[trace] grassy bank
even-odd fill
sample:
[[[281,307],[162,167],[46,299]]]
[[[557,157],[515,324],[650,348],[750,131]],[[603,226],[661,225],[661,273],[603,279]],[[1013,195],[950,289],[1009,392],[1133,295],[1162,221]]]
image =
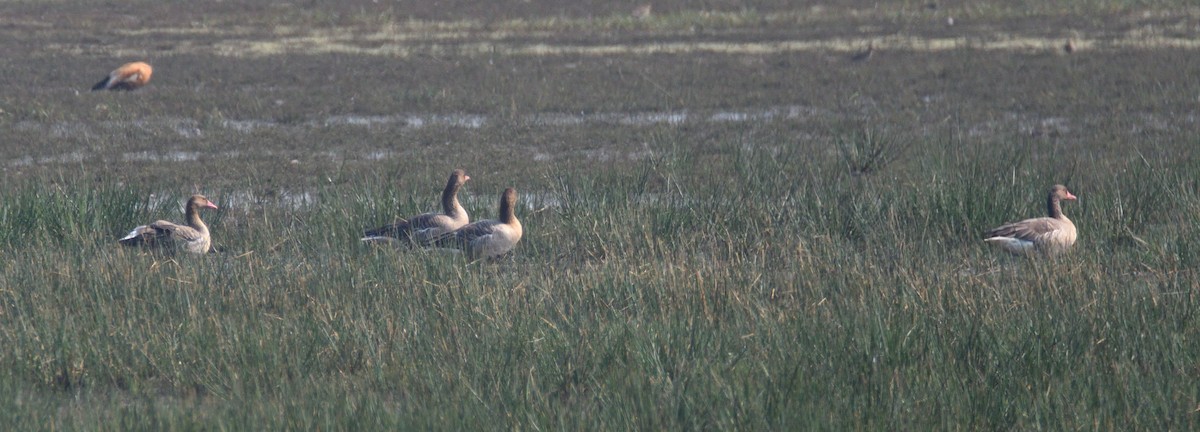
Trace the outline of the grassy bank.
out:
[[[595,171],[549,169],[517,182],[528,194],[519,213],[530,233],[512,257],[496,264],[469,264],[455,255],[359,247],[358,230],[403,211],[424,211],[423,202],[389,190],[386,179],[368,177],[312,191],[313,205],[266,197],[209,216],[222,254],[166,259],[120,249],[111,241],[131,225],[158,217],[178,218],[177,197],[147,203],[148,191],[105,183],[92,189],[70,182],[57,190],[30,185],[9,194],[0,207],[6,240],[0,332],[6,408],[15,427],[167,427],[200,424],[237,428],[261,423],[278,427],[613,428],[751,428],[1110,427],[1187,428],[1194,425],[1197,235],[1195,161],[1127,162],[1115,176],[1081,176],[1080,203],[1066,208],[1083,233],[1076,253],[1047,262],[1002,256],[976,241],[982,228],[1035,213],[1049,176],[1008,184],[1003,164],[981,156],[921,161],[927,172],[898,181],[884,174],[851,177],[837,158],[813,162],[800,145],[765,151],[734,142],[711,147],[705,157],[682,153]],[[494,213],[494,197],[471,182],[471,212],[480,216]]]

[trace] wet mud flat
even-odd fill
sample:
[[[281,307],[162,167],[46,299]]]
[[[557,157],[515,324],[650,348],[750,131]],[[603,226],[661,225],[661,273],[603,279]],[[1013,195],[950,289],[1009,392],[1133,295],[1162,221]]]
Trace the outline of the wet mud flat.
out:
[[[521,5],[487,20],[468,13],[453,21],[419,20],[420,6],[403,18],[361,5],[308,14],[281,5],[250,7],[246,13],[225,4],[206,15],[170,14],[168,19],[108,26],[102,14],[80,17],[71,29],[60,29],[62,17],[28,4],[13,8],[6,50],[22,60],[8,63],[6,73],[30,84],[12,88],[3,101],[1,158],[8,169],[28,173],[31,165],[175,162],[186,173],[198,158],[234,155],[248,161],[265,152],[261,168],[288,174],[274,159],[299,160],[329,152],[345,152],[343,159],[420,161],[431,145],[461,146],[523,159],[570,158],[573,150],[595,150],[597,145],[642,148],[646,130],[667,129],[703,146],[706,134],[726,127],[793,131],[785,144],[825,148],[844,127],[864,125],[915,138],[953,134],[972,146],[1017,139],[1051,142],[1046,151],[1073,150],[1102,151],[1122,145],[1100,136],[1181,135],[1195,123],[1195,95],[1177,78],[1195,71],[1194,49],[1195,15],[1185,8],[1174,13],[1125,11],[1070,25],[1043,18],[1016,21],[1007,10],[985,12],[943,7],[919,9],[790,8],[768,2],[751,9],[690,9],[664,4],[650,18],[633,18],[621,7],[587,10],[556,4],[545,9],[567,14],[515,16]],[[157,71],[152,86],[134,93],[90,93],[84,85],[120,61],[133,58],[152,59]],[[188,173],[193,181],[221,183],[220,178]],[[1068,39],[1077,47],[1072,54],[1061,49]],[[1114,116],[1127,126],[1108,129]]]

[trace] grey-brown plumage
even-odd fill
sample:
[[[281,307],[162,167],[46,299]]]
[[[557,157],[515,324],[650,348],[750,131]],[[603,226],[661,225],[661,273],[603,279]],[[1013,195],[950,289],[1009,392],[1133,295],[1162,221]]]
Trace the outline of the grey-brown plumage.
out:
[[[1062,213],[1061,201],[1077,199],[1064,185],[1054,185],[1047,194],[1047,217],[1033,218],[1000,226],[985,233],[985,242],[992,244],[1014,254],[1022,254],[1037,251],[1048,253],[1056,253],[1065,251],[1073,245],[1077,238],[1076,226]]]
[[[180,251],[199,254],[207,253],[211,247],[211,238],[207,225],[200,219],[199,210],[205,208],[217,209],[217,206],[202,195],[193,195],[187,203],[185,213],[186,225],[181,225],[163,220],[159,220],[149,224],[136,227],[124,237],[119,239],[119,243],[126,246],[147,248],[169,253]]]
[[[438,236],[462,227],[469,222],[469,216],[458,200],[457,193],[470,177],[461,169],[456,169],[451,174],[443,191],[441,199],[442,213],[427,213],[395,221],[391,224],[365,231],[365,236],[360,240],[366,242],[383,242],[387,243],[398,242],[411,245],[412,243],[425,244]]]
[[[873,41],[870,41],[866,50],[859,52],[855,54],[851,57],[851,61],[858,62],[865,62],[871,58],[875,49],[874,46]]]
[[[515,215],[515,209],[517,194],[514,188],[507,188],[501,195],[499,206],[498,218],[474,222],[438,238],[434,242],[434,246],[461,250],[472,260],[497,257],[506,253],[513,249],[520,240],[523,234],[523,227]]]

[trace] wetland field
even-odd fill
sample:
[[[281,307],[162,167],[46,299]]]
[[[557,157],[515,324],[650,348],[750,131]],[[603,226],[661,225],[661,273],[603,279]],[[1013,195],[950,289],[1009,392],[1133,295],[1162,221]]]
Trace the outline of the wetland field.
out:
[[[1188,1],[732,1],[592,2],[557,0],[292,2],[255,0],[194,2],[0,1],[0,387],[0,423],[23,430],[1198,430],[1200,419],[1200,8]],[[361,245],[362,230],[436,208],[447,174],[457,167],[471,175],[459,197],[474,219],[495,217],[500,191],[516,187],[524,237],[514,251],[497,260],[470,263],[459,254]],[[1060,256],[1013,257],[983,243],[982,232],[1006,222],[1043,215],[1046,189],[1058,182],[1080,198],[1063,206],[1080,231],[1074,249]],[[182,220],[182,203],[201,192],[221,207],[205,213],[216,252],[201,256],[164,256],[118,246],[116,238],[153,219]],[[130,60],[154,65],[150,85],[132,92],[89,92],[91,84]]]

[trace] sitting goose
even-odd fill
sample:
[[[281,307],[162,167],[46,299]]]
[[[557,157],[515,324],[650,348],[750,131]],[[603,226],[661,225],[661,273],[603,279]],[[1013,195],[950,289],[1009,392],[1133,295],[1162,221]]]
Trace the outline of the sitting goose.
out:
[[[460,189],[470,178],[463,169],[457,169],[452,172],[442,193],[442,213],[427,213],[415,216],[408,219],[401,219],[391,224],[365,231],[365,236],[360,240],[366,242],[385,242],[389,243],[398,241],[407,244],[416,243],[425,244],[438,236],[452,231],[466,225],[469,221],[468,214],[458,201],[457,194]]]
[[[504,254],[513,249],[520,240],[523,234],[522,225],[515,215],[514,210],[516,204],[517,194],[514,188],[507,188],[501,196],[498,219],[477,221],[437,238],[434,242],[434,246],[459,249],[467,254],[472,261],[484,258],[493,258]]]
[[[1011,253],[1018,254],[1040,251],[1051,254],[1066,251],[1075,243],[1077,236],[1076,226],[1062,213],[1061,200],[1075,200],[1076,196],[1072,195],[1064,185],[1054,185],[1049,191],[1047,199],[1047,217],[1029,219],[1000,226],[985,233],[985,242],[995,245]]]
[[[192,195],[187,204],[185,214],[187,225],[181,225],[163,220],[159,220],[150,224],[136,227],[128,234],[119,240],[122,245],[158,249],[171,254],[179,250],[191,253],[204,254],[210,250],[211,240],[207,225],[200,219],[199,212],[201,208],[219,208],[202,195]]]

